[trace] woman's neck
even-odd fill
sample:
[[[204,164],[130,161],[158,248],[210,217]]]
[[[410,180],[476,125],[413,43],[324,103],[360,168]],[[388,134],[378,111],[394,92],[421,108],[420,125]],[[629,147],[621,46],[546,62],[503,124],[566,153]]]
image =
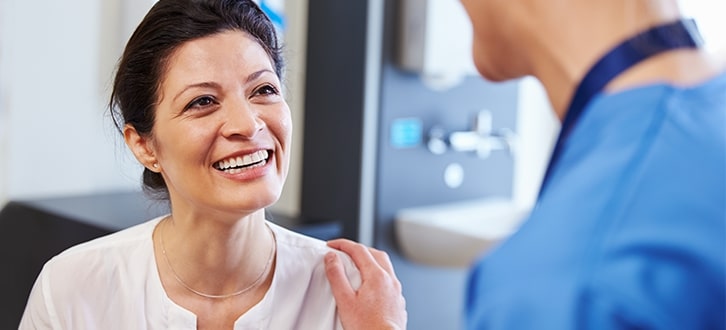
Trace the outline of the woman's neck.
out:
[[[274,256],[271,252],[275,249],[274,236],[264,220],[264,209],[233,221],[223,221],[201,216],[190,216],[189,213],[172,212],[171,216],[160,222],[155,233],[155,245],[160,248],[171,275],[176,276],[183,286],[188,286],[197,291],[213,295],[221,295],[238,291],[255,282],[266,269]]]

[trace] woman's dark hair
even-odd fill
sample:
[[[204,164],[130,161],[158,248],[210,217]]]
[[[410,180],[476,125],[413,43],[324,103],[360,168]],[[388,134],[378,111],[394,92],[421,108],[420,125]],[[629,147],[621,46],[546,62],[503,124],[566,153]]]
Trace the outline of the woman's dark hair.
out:
[[[150,137],[155,119],[155,111],[159,95],[161,80],[167,70],[168,60],[175,50],[186,42],[218,33],[231,30],[246,32],[262,46],[272,60],[277,76],[281,78],[284,65],[274,26],[264,12],[251,0],[160,0],[150,10],[136,29],[127,44],[118,66],[109,103],[111,116],[118,130],[122,132],[125,124],[132,125],[141,136]],[[161,175],[145,168],[142,176],[144,189],[148,193],[160,199],[168,199],[168,189]]]

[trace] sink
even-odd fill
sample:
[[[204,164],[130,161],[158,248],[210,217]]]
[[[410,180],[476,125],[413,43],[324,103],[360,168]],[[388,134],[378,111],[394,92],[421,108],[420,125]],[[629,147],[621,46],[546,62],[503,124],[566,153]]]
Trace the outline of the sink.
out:
[[[412,261],[426,265],[442,267],[468,267],[480,256],[488,251],[516,231],[529,213],[530,208],[520,206],[508,199],[487,198],[451,203],[402,209],[397,212],[395,222],[395,235],[403,255]]]

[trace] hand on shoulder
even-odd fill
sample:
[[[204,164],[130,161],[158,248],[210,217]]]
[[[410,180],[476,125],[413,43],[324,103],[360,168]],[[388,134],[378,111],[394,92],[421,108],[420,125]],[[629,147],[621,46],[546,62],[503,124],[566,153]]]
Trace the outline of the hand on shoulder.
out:
[[[406,329],[407,315],[401,284],[395,274],[390,258],[385,252],[345,239],[338,239],[328,242],[328,246],[347,253],[351,258],[360,272],[361,284],[358,290],[354,290],[346,276],[342,261],[334,252],[329,252],[325,258],[326,271],[344,328],[349,330],[362,329]]]

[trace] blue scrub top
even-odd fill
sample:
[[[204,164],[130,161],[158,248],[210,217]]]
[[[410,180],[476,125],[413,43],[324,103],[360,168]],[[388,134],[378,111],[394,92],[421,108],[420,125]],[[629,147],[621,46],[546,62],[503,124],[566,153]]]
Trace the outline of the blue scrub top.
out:
[[[593,99],[563,147],[561,158],[551,175],[549,185],[529,218],[516,234],[478,262],[470,274],[466,305],[467,329],[726,329],[726,77],[725,73],[698,86],[683,88],[660,84],[636,88],[611,95],[601,94]]]

